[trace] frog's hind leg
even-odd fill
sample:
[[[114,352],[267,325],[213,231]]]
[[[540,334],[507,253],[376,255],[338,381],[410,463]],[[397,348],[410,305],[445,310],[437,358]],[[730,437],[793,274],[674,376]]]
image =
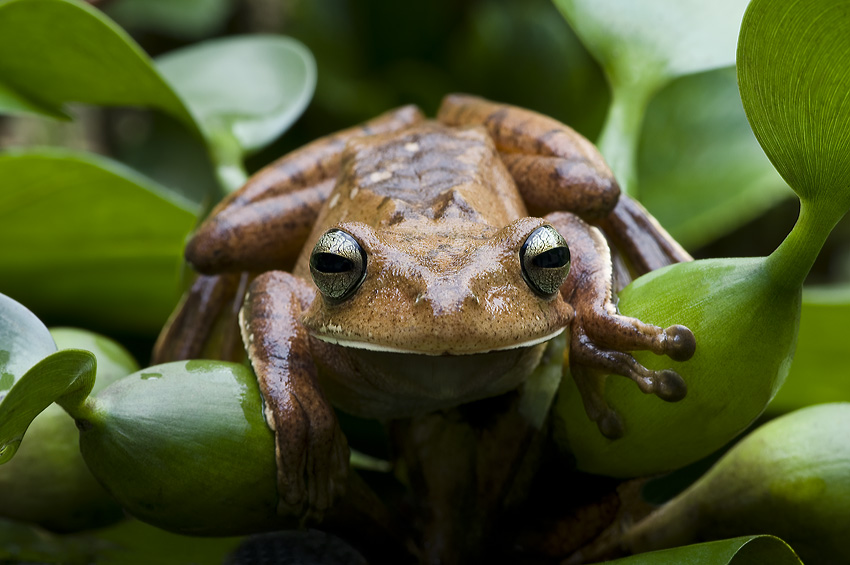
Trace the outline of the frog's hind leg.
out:
[[[183,297],[158,337],[152,355],[151,364],[158,364],[170,361],[204,358],[238,362],[245,358],[245,353],[238,330],[237,316],[250,280],[248,272],[214,275],[199,275]]]
[[[574,307],[576,316],[571,329],[570,360],[571,370],[581,393],[589,416],[597,422],[602,432],[614,438],[623,432],[617,417],[605,403],[603,393],[605,375],[612,373],[625,376],[633,380],[643,392],[653,394],[665,400],[674,401],[682,399],[686,393],[686,386],[681,376],[671,370],[654,371],[642,366],[628,351],[649,350],[677,361],[687,360],[694,354],[695,342],[692,332],[684,326],[677,325],[661,328],[618,313],[612,297],[612,276],[610,252],[606,241],[601,232],[570,213],[558,212],[545,217],[568,240],[571,254],[571,272],[561,289],[562,296]]]
[[[440,120],[451,125],[484,125],[494,140],[501,157],[513,177],[530,213],[539,216],[558,211],[569,211],[601,227],[627,259],[634,274],[639,275],[672,263],[692,260],[639,203],[622,194],[612,172],[597,149],[585,138],[564,124],[535,112],[466,95],[450,95],[445,98],[438,115]]]
[[[541,114],[510,105],[495,103],[477,97],[456,94],[445,97],[438,113],[438,120],[449,125],[484,125],[493,140],[502,160],[511,174],[530,213],[538,217],[557,210],[571,211],[587,221],[604,217],[616,206],[620,191],[613,174],[595,147],[585,138],[564,124]]]
[[[186,258],[195,269],[206,274],[213,274],[225,271],[263,271],[287,268],[293,264],[309,235],[321,207],[330,194],[340,169],[342,152],[348,140],[358,137],[402,129],[425,118],[415,106],[405,106],[382,115],[361,125],[321,138],[275,161],[251,177],[243,187],[223,199],[196,231],[186,248]]]
[[[625,195],[621,195],[617,204],[607,216],[596,222],[606,233],[620,252],[625,256],[637,276],[674,263],[694,260],[639,203]]]

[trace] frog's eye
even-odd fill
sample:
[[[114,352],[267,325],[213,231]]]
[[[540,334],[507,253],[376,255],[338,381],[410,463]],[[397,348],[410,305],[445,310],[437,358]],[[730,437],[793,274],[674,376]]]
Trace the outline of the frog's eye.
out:
[[[570,251],[564,238],[552,226],[544,225],[532,232],[526,240],[520,251],[520,259],[523,277],[532,289],[539,294],[549,298],[557,293],[561,286],[568,276],[570,267]]]
[[[364,279],[366,270],[366,254],[360,245],[352,236],[336,228],[325,233],[319,240],[312,251],[309,264],[313,280],[321,293],[329,299],[340,300],[347,297],[357,289]]]

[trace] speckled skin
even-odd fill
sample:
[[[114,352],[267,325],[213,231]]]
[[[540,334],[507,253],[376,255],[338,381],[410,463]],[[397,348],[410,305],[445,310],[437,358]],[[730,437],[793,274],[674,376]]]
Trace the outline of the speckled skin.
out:
[[[330,404],[360,416],[378,418],[409,417],[501,394],[517,387],[537,365],[548,337],[570,329],[570,362],[590,415],[610,437],[622,434],[621,424],[602,396],[603,376],[611,371],[634,379],[643,390],[674,401],[685,396],[684,381],[672,371],[648,371],[625,351],[643,348],[681,360],[693,355],[693,334],[681,325],[664,329],[619,315],[613,302],[611,257],[604,235],[581,218],[605,225],[636,273],[689,258],[637,204],[620,195],[615,179],[594,147],[569,127],[539,114],[470,96],[447,96],[435,122],[425,120],[415,108],[404,107],[360,126],[320,140],[273,163],[215,209],[187,246],[186,259],[203,274],[158,341],[155,362],[198,353],[210,338],[214,315],[194,314],[241,293],[232,272],[260,272],[248,289],[240,317],[243,340],[267,401],[268,418],[277,435],[281,513],[315,517],[331,507],[345,481],[347,449]],[[342,228],[358,241],[368,256],[363,285],[343,300],[330,300],[317,293],[307,265],[313,244],[329,228]],[[545,298],[531,290],[521,274],[519,251],[529,234],[548,222],[568,240],[573,266],[559,294]],[[299,251],[292,274],[279,271],[291,265]]]

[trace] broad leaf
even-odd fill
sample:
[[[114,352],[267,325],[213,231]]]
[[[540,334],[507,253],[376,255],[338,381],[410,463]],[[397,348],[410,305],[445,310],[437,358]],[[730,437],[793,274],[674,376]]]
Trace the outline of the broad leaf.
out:
[[[17,380],[36,363],[46,356],[56,351],[57,348],[48,330],[35,315],[19,303],[0,293],[0,402]]]
[[[175,197],[151,181],[122,166],[103,158],[57,150],[33,150],[0,153],[0,263],[3,273],[0,290],[27,304],[42,317],[125,331],[154,333],[162,325],[177,299],[179,273],[184,239],[196,221],[196,207]]]
[[[773,565],[801,565],[801,562],[792,549],[780,539],[772,536],[760,535],[762,536],[749,536],[685,546],[671,549],[639,554],[631,557],[605,562],[610,564],[625,565],[757,565],[769,563]]]
[[[244,154],[261,148],[279,136],[300,116],[312,96],[316,79],[315,63],[311,54],[301,43],[289,38],[277,36],[252,36],[216,40],[171,53],[157,60],[158,68],[185,100],[213,147],[221,178],[231,189],[240,186],[245,179],[241,161]]]
[[[104,105],[146,106],[160,110],[181,120],[190,128],[195,129],[194,121],[179,98],[153,67],[148,57],[127,34],[99,11],[82,2],[74,0],[0,0],[0,112],[19,112],[38,113],[54,117],[63,116],[63,105],[68,102],[81,102]]]
[[[800,327],[796,351],[788,378],[768,409],[774,413],[783,413],[805,406],[826,402],[845,401],[850,402],[850,365],[847,358],[848,347],[847,328],[850,323],[850,285],[836,288],[814,288],[804,290]]]
[[[653,0],[640,2],[625,0],[553,0],[584,44],[603,66],[612,88],[612,106],[599,141],[600,148],[626,192],[634,194],[636,181],[635,160],[640,129],[647,103],[657,89],[676,77],[734,64],[734,49],[740,21],[748,0],[722,0],[713,2]]]
[[[705,475],[679,495],[624,532],[620,541],[624,547],[642,551],[673,547],[702,540],[720,539],[756,531],[777,536],[789,543],[804,560],[813,563],[847,563],[850,559],[850,547],[847,543],[847,525],[850,521],[850,409],[850,403],[833,403],[809,407],[770,421],[747,436],[728,451]],[[775,563],[770,559],[761,559],[759,563]]]
[[[804,202],[819,205],[830,211],[830,220],[837,221],[850,207],[850,110],[850,13],[846,0],[790,0],[780,3],[770,0],[753,0],[744,18],[738,52],[738,70],[741,98],[756,136],[773,164]]]
[[[771,258],[775,266],[777,280],[789,285],[802,284],[829,232],[850,207],[850,103],[850,12],[846,0],[792,0],[780,3],[773,0],[753,0],[744,16],[738,50],[738,78],[743,105],[754,132],[765,152],[779,172],[801,199],[801,215],[795,228]]]
[[[729,232],[754,219],[780,200],[794,195],[774,169],[754,137],[741,105],[734,68],[725,68],[680,78],[661,90],[649,105],[641,140],[638,175],[642,202],[667,230],[686,248],[695,248]]]

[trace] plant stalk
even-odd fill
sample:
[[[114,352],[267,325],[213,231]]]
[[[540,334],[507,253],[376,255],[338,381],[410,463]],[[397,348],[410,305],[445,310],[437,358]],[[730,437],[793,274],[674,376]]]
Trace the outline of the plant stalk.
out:
[[[799,289],[803,284],[827,238],[841,217],[834,217],[830,210],[822,210],[815,204],[802,199],[800,213],[796,223],[790,233],[774,252],[767,259],[767,269],[776,284],[788,289]]]
[[[597,144],[601,152],[617,178],[622,192],[633,197],[637,197],[637,160],[641,129],[648,102],[657,89],[655,81],[639,81],[634,83],[624,84],[612,83],[612,102]]]

